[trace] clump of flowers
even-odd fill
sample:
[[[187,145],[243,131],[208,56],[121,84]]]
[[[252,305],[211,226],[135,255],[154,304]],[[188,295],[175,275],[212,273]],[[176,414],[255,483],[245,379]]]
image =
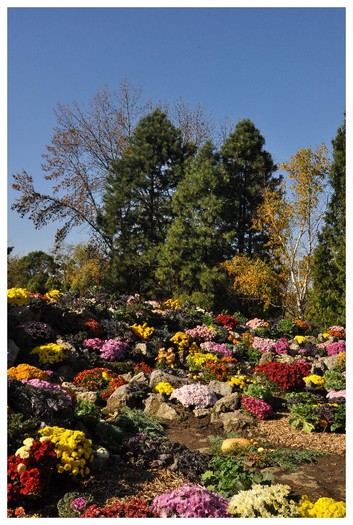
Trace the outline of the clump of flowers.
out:
[[[20,328],[22,328],[26,334],[32,338],[32,340],[49,340],[55,336],[53,329],[46,323],[41,322],[37,321],[29,321],[20,325]]]
[[[181,488],[166,492],[154,499],[152,507],[153,511],[160,517],[165,518],[171,517],[188,518],[222,518],[229,517],[227,510],[228,504],[228,500],[199,486],[189,486],[184,483]]]
[[[100,323],[96,320],[92,318],[88,318],[80,321],[80,324],[83,329],[88,332],[91,336],[96,337],[103,335],[104,331]]]
[[[292,339],[300,345],[303,344],[305,344],[307,341],[306,337],[301,335],[297,335]]]
[[[329,390],[327,393],[326,398],[333,401],[339,399],[346,399],[346,389],[341,389],[343,390],[334,391],[336,390]]]
[[[39,496],[47,486],[53,473],[57,460],[57,456],[55,452],[53,443],[47,442],[36,441],[32,438],[28,438],[23,441],[23,446],[8,458],[8,500],[11,505],[15,504],[22,500],[26,496]]]
[[[264,374],[273,382],[277,384],[281,389],[287,392],[294,391],[303,391],[305,384],[302,378],[310,374],[310,364],[298,361],[290,364],[277,362],[271,362],[255,366],[254,371],[257,374]]]
[[[230,385],[238,390],[242,390],[249,384],[253,383],[253,379],[250,378],[250,377],[243,374],[240,374],[233,376],[226,382]]]
[[[158,353],[156,359],[156,366],[162,368],[174,368],[176,365],[176,356],[173,348],[169,347],[171,348],[166,349],[163,347],[158,350]]]
[[[276,342],[275,340],[267,338],[263,338],[255,336],[252,344],[253,348],[257,349],[258,350],[262,353],[268,352],[272,351]]]
[[[87,464],[93,460],[92,445],[92,441],[86,438],[84,432],[77,430],[71,430],[56,426],[46,426],[37,432],[42,436],[41,440],[49,439],[55,446],[55,451],[59,461],[57,465],[57,470],[60,474],[67,472],[75,479],[78,475],[84,477],[89,474],[90,470]]]
[[[214,405],[217,400],[216,394],[207,386],[197,383],[195,384],[185,385],[181,387],[174,390],[170,395],[170,399],[175,399],[180,402],[183,406],[187,407],[202,408],[206,408]]]
[[[185,331],[187,335],[188,335],[197,341],[209,341],[214,340],[214,338],[216,334],[216,330],[213,326],[201,325],[197,325],[195,328],[189,329]]]
[[[289,343],[287,339],[283,337],[281,338],[280,338],[273,344],[272,351],[274,351],[277,355],[287,354],[289,349]]]
[[[22,288],[18,288],[14,287],[16,288],[11,288],[7,290],[7,297],[8,303],[11,307],[20,306],[25,306],[29,304],[30,298],[29,292],[26,289]]]
[[[243,396],[241,400],[242,407],[255,416],[259,419],[265,420],[270,418],[273,414],[273,410],[271,405],[262,400],[255,397],[249,396]]]
[[[311,383],[312,383],[317,386],[322,387],[324,386],[325,382],[324,378],[323,377],[316,374],[312,374],[310,375],[303,378],[303,379],[306,384]]]
[[[60,518],[80,518],[82,513],[86,510],[89,505],[93,503],[93,499],[92,495],[83,493],[75,492],[68,492],[59,500],[57,504],[58,514]]]
[[[293,322],[302,332],[306,332],[306,331],[310,330],[310,326],[306,321],[299,319],[294,319]]]
[[[177,310],[182,308],[180,301],[178,299],[174,300],[173,299],[169,299],[163,302],[163,306],[169,309],[173,310]]]
[[[259,484],[254,484],[250,490],[241,491],[231,498],[228,509],[230,514],[236,517],[245,518],[261,518],[282,517],[286,518],[291,517],[299,517],[299,513],[297,504],[289,498],[291,488],[289,486],[280,484],[274,484],[270,486],[263,486]]]
[[[209,352],[213,352],[217,354],[220,354],[224,356],[232,356],[232,352],[231,350],[226,344],[222,343],[216,343],[212,341],[208,341],[201,343],[200,346],[204,351]]]
[[[130,327],[133,333],[141,339],[146,340],[147,340],[151,337],[154,332],[154,328],[152,327],[148,327],[146,322],[145,324],[140,325],[136,323],[135,323]]]
[[[345,339],[346,337],[346,331],[344,327],[343,326],[339,326],[335,325],[330,327],[329,327],[327,331],[329,335],[329,336],[338,338],[339,339]]]
[[[334,342],[327,345],[326,348],[327,355],[331,356],[332,355],[336,355],[343,352],[346,352],[346,345],[344,341],[337,341],[339,342]]]
[[[105,341],[100,350],[102,358],[108,361],[113,361],[123,359],[128,348],[128,344],[124,342],[115,340],[114,339],[110,339]]]
[[[38,356],[40,363],[45,364],[51,364],[61,362],[65,359],[66,355],[65,356],[65,351],[63,347],[55,343],[49,343],[37,346],[29,353]]]
[[[102,390],[101,395],[102,399],[106,399],[110,397],[116,389],[125,384],[126,384],[126,381],[121,375],[110,380],[107,387],[106,388]]]
[[[100,351],[105,341],[99,338],[91,338],[89,339],[85,339],[83,342],[83,346],[91,350],[98,351]]]
[[[91,391],[98,391],[103,390],[107,387],[111,380],[118,377],[118,374],[115,373],[106,368],[97,367],[89,370],[84,370],[80,372],[74,377],[73,382],[74,384],[85,388]]]
[[[246,322],[245,326],[250,329],[255,330],[259,328],[267,328],[269,327],[269,323],[266,321],[262,319],[256,318],[254,318]]]
[[[303,494],[300,504],[299,509],[300,517],[319,518],[344,518],[346,515],[346,504],[342,501],[337,501],[331,498],[325,497],[318,498],[315,503],[311,502],[307,496]]]
[[[178,331],[180,332],[176,332],[170,339],[170,342],[174,344],[178,347],[178,350],[186,350],[190,345],[190,336],[184,332]]]
[[[48,392],[58,392],[64,396],[69,404],[71,405],[72,403],[72,398],[68,392],[60,387],[60,386],[49,382],[44,380],[42,380],[35,378],[36,379],[31,379],[27,380],[23,379],[21,381],[30,385],[36,388],[41,389]]]
[[[203,354],[205,353],[195,352],[197,353],[190,354],[187,356],[186,361],[189,371],[200,371],[205,365],[205,363],[210,362],[216,363],[219,361],[217,357],[213,354],[209,353]]]
[[[7,370],[7,374],[8,376],[18,380],[24,380],[35,379],[48,380],[49,376],[46,372],[34,366],[26,364],[20,364],[15,367],[12,367]]]
[[[152,371],[153,370],[151,366],[144,362],[139,362],[141,363],[138,363],[134,366],[133,371],[136,373],[140,372],[144,372],[146,374],[150,374]]]
[[[229,330],[234,330],[239,323],[239,320],[235,317],[231,315],[223,314],[221,314],[214,318],[221,326],[223,326]]]
[[[44,295],[45,299],[49,300],[50,302],[58,300],[62,294],[59,290],[55,289],[51,290]]]
[[[169,395],[174,391],[174,387],[168,382],[160,382],[155,386],[154,390],[158,393],[162,394]]]
[[[141,498],[133,498],[127,501],[115,501],[104,506],[99,506],[95,504],[90,506],[80,517],[85,518],[144,518],[157,517],[157,515],[151,508],[147,501]]]

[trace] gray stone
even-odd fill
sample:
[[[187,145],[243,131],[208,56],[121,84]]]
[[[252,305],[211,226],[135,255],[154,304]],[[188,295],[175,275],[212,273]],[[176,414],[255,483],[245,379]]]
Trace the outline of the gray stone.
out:
[[[209,409],[205,409],[199,408],[201,409],[195,409],[194,408],[193,413],[197,418],[201,418],[205,417],[210,414],[210,413]]]
[[[140,372],[131,378],[131,381],[135,381],[142,382],[148,384],[148,379],[144,373],[144,372],[140,371],[142,372]]]
[[[313,363],[310,371],[310,375],[313,374],[322,376],[327,369],[327,367],[323,361],[321,360],[318,361]]]
[[[339,362],[338,355],[333,355],[331,356],[323,357],[320,361],[324,363],[328,370],[332,370],[336,369],[339,365]]]
[[[232,392],[232,386],[224,382],[216,380],[212,380],[209,384],[209,388],[214,391],[217,395],[222,397],[230,395]]]
[[[118,411],[121,406],[126,406],[126,401],[128,393],[128,388],[129,384],[124,384],[116,389],[111,395],[108,399],[106,407],[102,409],[102,414],[110,414]]]
[[[301,348],[299,344],[298,343],[294,341],[295,342],[293,342],[289,345],[289,349],[295,352],[296,352]]]
[[[178,388],[183,386],[188,383],[188,379],[172,375],[160,369],[155,369],[151,374],[149,383],[149,387],[152,389],[160,382],[167,382],[171,384],[174,388]]]
[[[129,382],[132,379],[133,375],[131,372],[127,372],[129,373],[121,374],[121,378],[122,376],[124,380],[125,378],[125,381]]]
[[[98,398],[98,393],[93,391],[87,391],[85,392],[77,392],[76,395],[77,399],[80,400],[84,401],[88,401],[95,404]]]
[[[148,398],[144,402],[145,405],[144,412],[149,415],[162,419],[171,421],[179,418],[178,414],[174,408],[167,403],[163,401],[163,396],[160,394],[150,394]]]
[[[235,392],[223,397],[216,402],[212,409],[212,412],[216,414],[228,412],[232,412],[240,407],[241,399],[241,394]]]
[[[271,352],[264,352],[261,356],[258,364],[261,365],[266,363],[271,362],[274,360],[275,354]]]
[[[291,364],[295,362],[295,359],[291,356],[287,354],[283,354],[276,357],[276,361],[282,363]]]
[[[211,415],[211,423],[217,423],[222,422],[223,426],[225,432],[238,432],[242,430],[246,429],[254,424],[252,417],[242,412],[241,410],[236,410],[238,411],[224,413],[214,414]]]
[[[9,318],[12,322],[12,320],[22,323],[35,320],[35,315],[33,311],[30,307],[26,306],[20,306],[16,307],[11,307],[8,314]]]
[[[20,349],[11,338],[8,341],[8,347],[7,360],[8,368],[13,367],[20,351]]]

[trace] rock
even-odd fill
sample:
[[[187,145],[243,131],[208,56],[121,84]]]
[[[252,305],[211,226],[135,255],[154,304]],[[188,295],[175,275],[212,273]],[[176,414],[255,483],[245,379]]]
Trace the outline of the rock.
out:
[[[150,394],[148,398],[144,402],[145,405],[144,412],[149,415],[162,419],[171,421],[179,418],[178,414],[174,408],[167,403],[163,401],[163,396],[160,394]]]
[[[327,369],[327,367],[324,362],[320,360],[321,361],[318,361],[313,363],[310,371],[310,375],[313,374],[323,376],[324,373]]]
[[[12,339],[8,339],[8,344],[7,363],[8,368],[12,367],[15,363],[17,358],[20,351],[20,349]]]
[[[124,380],[125,379],[126,382],[130,382],[133,376],[131,372],[127,372],[129,373],[121,374],[121,378],[122,376]]]
[[[76,394],[77,400],[88,401],[95,404],[98,399],[98,393],[93,391],[87,391],[85,392],[76,392]]]
[[[261,365],[266,363],[271,362],[274,360],[275,354],[271,352],[264,352],[261,356],[258,364]]]
[[[226,396],[223,397],[216,402],[212,409],[212,412],[216,414],[230,412],[232,412],[240,407],[241,399],[241,395],[238,393],[231,393],[230,395]]]
[[[178,388],[188,384],[188,379],[172,375],[160,369],[157,369],[152,372],[150,377],[149,384],[150,389],[152,389],[160,382],[167,382],[171,384],[174,388]]]
[[[16,307],[12,307],[9,309],[8,318],[9,316],[9,321],[14,321],[19,324],[29,321],[31,321],[35,320],[35,315],[32,309],[28,306],[20,306]]]
[[[325,366],[326,366],[328,370],[332,370],[338,367],[339,365],[338,355],[331,355],[333,356],[324,357],[320,359],[320,362],[323,362]]]
[[[295,359],[291,356],[287,354],[283,354],[276,357],[276,361],[282,363],[291,364],[295,362]]]
[[[118,411],[121,406],[126,406],[126,401],[128,393],[128,388],[129,384],[124,384],[116,389],[111,395],[108,399],[106,407],[101,410],[103,414],[110,414]]]
[[[67,365],[61,365],[61,366],[57,368],[56,373],[57,374],[60,381],[61,382],[68,382],[72,381],[75,375],[75,373],[71,367]]]
[[[210,414],[210,413],[209,409],[205,409],[199,408],[201,409],[195,409],[194,408],[193,413],[197,418],[201,418],[205,417]]]
[[[247,428],[253,425],[253,419],[250,415],[244,414],[241,410],[237,410],[233,412],[222,413],[216,414],[211,414],[211,423],[217,423],[221,422],[223,426],[225,432],[238,432]]]
[[[148,384],[148,379],[144,373],[144,372],[140,371],[142,372],[140,372],[131,378],[131,381],[135,381],[144,383]]]
[[[212,380],[209,384],[209,388],[214,391],[217,395],[222,397],[230,395],[232,392],[232,386],[224,382],[216,380]]]
[[[148,354],[147,345],[146,343],[138,343],[135,345],[135,349],[140,352],[142,353],[140,354],[146,355]]]

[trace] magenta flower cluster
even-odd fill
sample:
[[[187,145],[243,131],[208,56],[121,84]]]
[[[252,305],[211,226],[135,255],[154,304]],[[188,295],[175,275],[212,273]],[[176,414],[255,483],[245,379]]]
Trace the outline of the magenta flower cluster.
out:
[[[289,343],[287,339],[283,337],[277,340],[273,346],[273,350],[276,354],[280,355],[283,354],[287,354],[289,349]]]
[[[214,391],[210,389],[207,385],[202,385],[199,383],[194,384],[188,384],[174,390],[170,395],[170,399],[175,399],[180,402],[183,406],[187,407],[202,408],[206,408],[214,405],[217,400],[217,397]]]
[[[338,354],[346,351],[346,346],[344,341],[339,341],[337,342],[333,342],[326,346],[326,351],[329,356]]]
[[[185,330],[185,333],[196,340],[197,341],[213,341],[216,334],[216,330],[212,329],[205,325],[197,325],[196,327],[191,329]]]
[[[232,352],[230,348],[225,344],[215,343],[212,341],[207,341],[205,342],[200,344],[200,347],[206,352],[210,352],[222,354],[224,356],[232,356]]]
[[[276,341],[272,339],[257,337],[255,335],[252,346],[256,349],[263,353],[272,351]]]
[[[228,509],[229,501],[219,495],[199,486],[189,486],[185,484],[180,488],[173,491],[168,491],[155,498],[152,505],[152,510],[163,518],[221,518],[230,517],[227,510]]]
[[[243,396],[241,400],[242,405],[246,410],[254,415],[259,419],[264,420],[270,418],[273,414],[273,410],[271,405],[260,399],[250,396]]]
[[[86,339],[83,343],[86,348],[93,350],[100,351],[102,356],[104,360],[112,361],[116,360],[123,359],[128,348],[128,344],[124,342],[113,339],[106,340],[102,340],[98,338],[91,339]]]
[[[70,502],[70,507],[76,511],[81,513],[82,512],[86,509],[88,503],[86,499],[82,497],[78,497],[74,499],[73,499],[71,503]]]
[[[36,388],[41,389],[52,392],[58,392],[62,394],[67,398],[68,404],[72,404],[72,399],[68,392],[58,386],[58,385],[50,383],[44,380],[42,380],[35,378],[36,379],[32,379],[26,380],[24,379],[20,382],[26,383]]]

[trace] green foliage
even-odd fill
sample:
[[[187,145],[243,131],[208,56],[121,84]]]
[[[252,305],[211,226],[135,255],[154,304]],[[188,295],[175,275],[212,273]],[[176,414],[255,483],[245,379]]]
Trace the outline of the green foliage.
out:
[[[165,432],[163,426],[158,419],[153,417],[146,414],[141,410],[137,409],[132,409],[128,407],[123,407],[114,421],[114,425],[122,429],[123,431],[128,432],[136,433],[137,432],[145,432],[153,437],[162,436]]]
[[[302,403],[298,403],[291,406],[289,421],[290,425],[307,433],[314,431],[316,427],[318,419],[313,413],[311,404]]]
[[[9,455],[14,454],[17,449],[23,445],[23,440],[29,437],[33,437],[35,433],[40,427],[41,421],[37,418],[33,418],[25,419],[25,415],[20,413],[15,413],[8,415],[7,425],[8,439],[7,443]]]
[[[257,483],[264,485],[269,485],[273,479],[273,475],[268,472],[258,472],[254,470],[247,469],[242,462],[230,457],[225,458],[216,455],[208,464],[209,469],[201,476],[201,480],[208,490],[215,492],[226,498],[230,497],[242,490],[247,490],[251,488],[252,484]]]
[[[332,192],[325,216],[325,221],[322,231],[319,235],[319,242],[314,254],[314,258],[312,270],[313,274],[313,290],[311,298],[312,306],[311,316],[322,327],[334,324],[345,324],[345,310],[346,294],[345,289],[346,271],[346,163],[346,121],[338,128],[336,138],[332,141],[333,149],[333,162],[329,178]]]
[[[59,277],[58,266],[52,256],[42,251],[31,251],[25,257],[9,256],[7,269],[8,273],[8,288],[15,287],[23,287],[30,291],[44,294],[51,289],[60,287],[61,282]]]
[[[321,457],[327,455],[327,453],[321,451],[306,449],[276,448],[271,448],[271,450],[266,450],[264,462],[264,466],[275,467],[279,467],[282,469],[292,471],[299,471],[299,466],[305,463],[315,463]]]
[[[58,514],[59,518],[79,518],[81,513],[73,508],[69,505],[77,498],[81,498],[87,501],[86,506],[88,506],[94,502],[94,499],[92,495],[87,493],[73,492],[68,492],[59,500],[57,504]]]
[[[255,365],[258,364],[259,360],[261,357],[261,352],[257,349],[250,346],[246,345],[245,350],[245,354],[244,356],[247,362],[248,361],[251,365]],[[238,345],[236,346],[240,347],[243,345]]]
[[[342,390],[346,388],[346,380],[345,378],[340,371],[334,370],[326,370],[323,376],[325,382],[324,386],[326,390],[335,390],[337,391]]]
[[[278,333],[279,337],[283,337],[292,338],[299,333],[298,328],[298,327],[291,319],[287,318],[282,318],[284,319],[279,320],[275,327],[276,332]]]
[[[75,412],[75,416],[80,417],[86,417],[84,416],[93,417],[98,417],[101,415],[99,407],[97,406],[93,403],[89,401],[83,400],[78,400],[76,404],[74,414]]]

